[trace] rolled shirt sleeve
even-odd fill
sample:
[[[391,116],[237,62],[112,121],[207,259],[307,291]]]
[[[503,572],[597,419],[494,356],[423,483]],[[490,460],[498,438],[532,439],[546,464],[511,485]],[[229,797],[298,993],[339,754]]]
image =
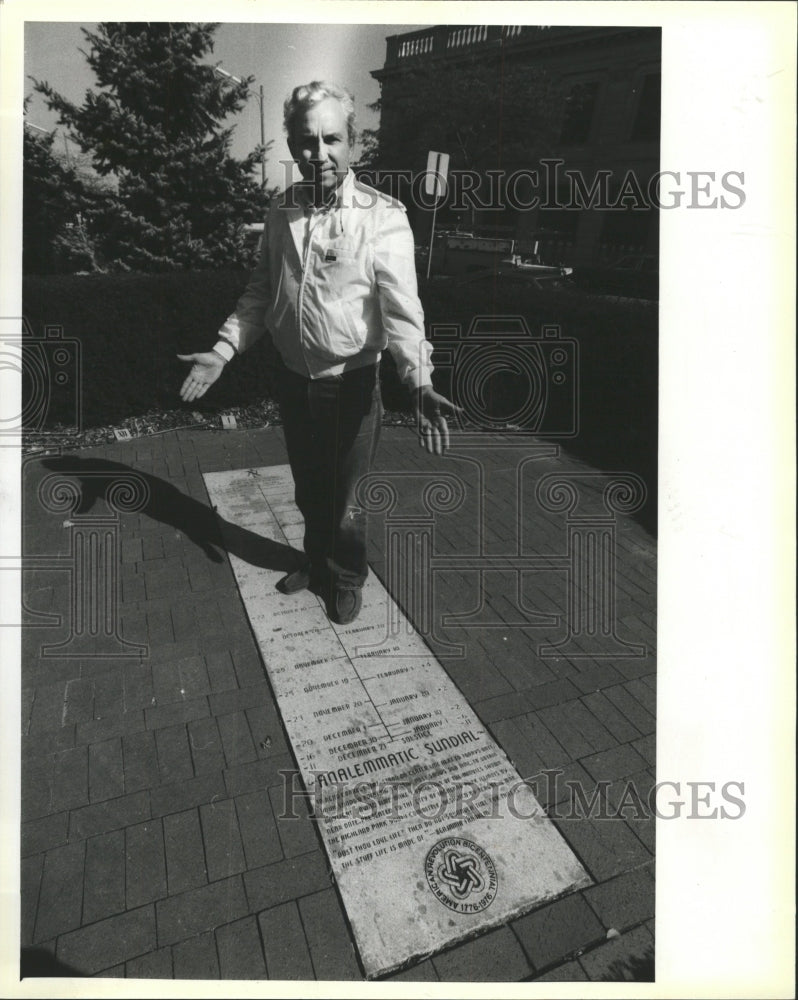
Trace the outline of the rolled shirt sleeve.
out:
[[[383,211],[374,246],[374,266],[382,317],[383,330],[387,338],[387,346],[395,361],[400,379],[412,389],[431,384],[432,365],[430,359],[433,347],[425,338],[424,313],[418,294],[415,264],[413,234],[402,206],[390,206]]]

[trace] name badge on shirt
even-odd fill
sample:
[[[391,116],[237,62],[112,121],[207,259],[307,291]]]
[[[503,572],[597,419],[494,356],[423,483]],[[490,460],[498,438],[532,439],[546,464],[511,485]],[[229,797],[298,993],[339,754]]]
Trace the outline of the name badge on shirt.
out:
[[[327,249],[325,253],[324,260],[326,262],[336,262],[337,258],[336,253],[331,249]]]

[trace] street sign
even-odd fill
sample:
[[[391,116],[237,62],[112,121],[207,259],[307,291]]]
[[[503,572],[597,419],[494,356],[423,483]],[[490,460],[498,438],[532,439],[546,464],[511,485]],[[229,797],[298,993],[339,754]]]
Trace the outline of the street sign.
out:
[[[425,193],[430,196],[441,197],[445,194],[449,160],[449,154],[429,151],[425,181]]]
[[[436,217],[438,200],[445,195],[449,160],[449,154],[434,151],[430,151],[428,155],[427,168],[425,179],[425,193],[436,198],[434,203],[426,275],[428,280],[430,276],[432,260]]]

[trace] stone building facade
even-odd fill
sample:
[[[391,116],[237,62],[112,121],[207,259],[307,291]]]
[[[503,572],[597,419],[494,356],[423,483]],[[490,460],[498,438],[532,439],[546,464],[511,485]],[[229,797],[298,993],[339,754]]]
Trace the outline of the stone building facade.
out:
[[[659,28],[625,27],[551,27],[520,25],[442,25],[388,37],[385,65],[371,73],[381,84],[381,129],[391,129],[399,119],[409,69],[420,64],[439,67],[441,72],[452,73],[469,57],[544,68],[567,95],[554,151],[547,168],[548,192],[538,203],[519,196],[510,213],[478,212],[475,228],[481,235],[510,236],[528,243],[537,242],[544,257],[566,264],[605,264],[630,254],[658,254],[658,214],[650,193],[659,169],[661,36]],[[429,233],[429,221],[411,211],[411,220],[421,240],[424,227]]]

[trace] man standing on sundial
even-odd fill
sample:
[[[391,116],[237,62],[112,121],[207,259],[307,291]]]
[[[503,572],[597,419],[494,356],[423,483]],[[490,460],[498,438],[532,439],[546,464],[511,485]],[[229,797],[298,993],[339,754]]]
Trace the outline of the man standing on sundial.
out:
[[[356,180],[349,166],[355,136],[353,99],[345,89],[318,80],[296,88],[283,107],[288,146],[303,179],[274,200],[266,219],[258,265],[235,309],[220,329],[218,341],[210,352],[178,356],[193,365],[179,393],[187,403],[202,396],[220,376],[226,364],[268,332],[276,351],[275,391],[280,408],[297,505],[305,521],[305,563],[278,583],[279,590],[291,594],[310,587],[324,596],[329,617],[342,625],[355,620],[361,608],[361,589],[368,573],[365,516],[354,495],[359,481],[369,472],[376,450],[382,414],[378,373],[380,354],[386,347],[395,359],[399,376],[411,391],[423,447],[440,456],[448,445],[447,415],[459,409],[432,388],[430,354],[416,280],[413,237],[403,204]]]

